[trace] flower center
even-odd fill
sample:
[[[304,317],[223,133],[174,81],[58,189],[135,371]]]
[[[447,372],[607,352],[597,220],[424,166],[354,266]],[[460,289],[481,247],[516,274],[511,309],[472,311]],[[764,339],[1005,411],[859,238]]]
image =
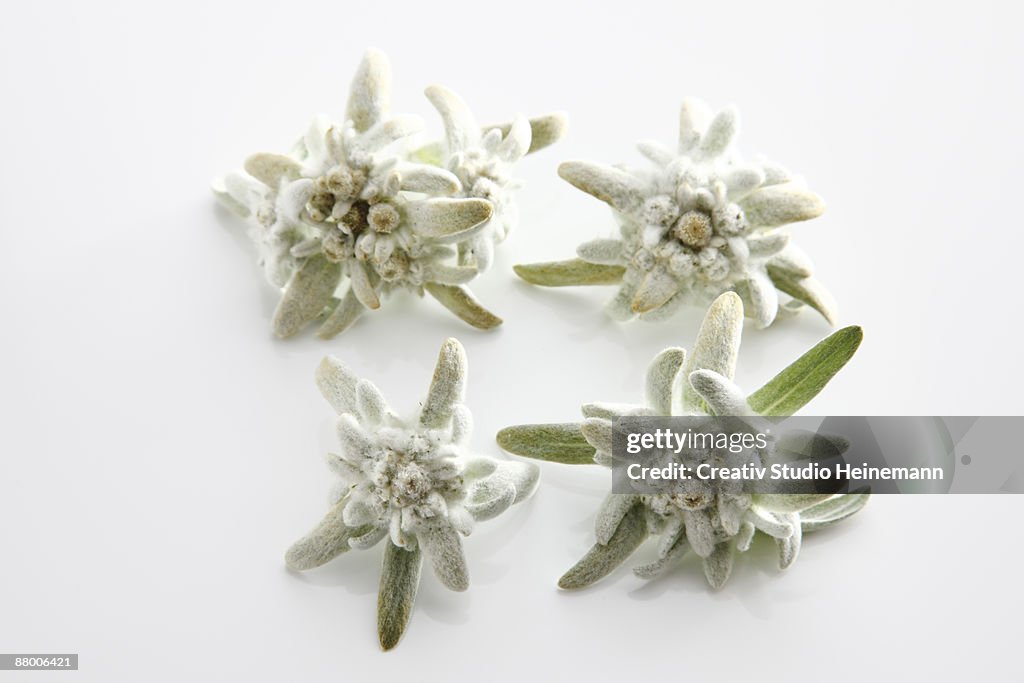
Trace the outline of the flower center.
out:
[[[417,438],[413,436],[410,442],[400,449],[384,446],[379,453],[373,482],[377,489],[379,498],[391,505],[402,507],[412,506],[424,502],[434,488],[434,481],[426,466],[417,459],[425,454],[417,451],[416,445],[411,441]],[[430,451],[428,447],[420,450]]]
[[[430,475],[420,466],[413,461],[399,467],[394,474],[391,485],[392,500],[399,506],[406,506],[422,502],[433,488]]]
[[[312,221],[319,223],[337,221],[341,212],[358,200],[366,184],[367,177],[364,171],[343,165],[339,165],[314,180],[314,190],[306,204],[306,211]]]
[[[381,432],[382,442],[372,458],[367,473],[372,493],[383,510],[413,508],[422,511],[436,508],[439,495],[446,499],[459,492],[464,484],[456,463],[438,453],[436,440],[428,434],[403,430],[388,429]]]
[[[723,195],[716,198],[709,193],[694,195],[695,199],[684,206],[668,195],[659,195],[646,200],[642,217],[646,225],[642,244],[634,254],[633,263],[642,270],[649,271],[660,265],[677,278],[698,278],[710,281],[726,280],[733,269],[731,261],[744,261],[746,250],[741,248],[736,252],[730,240],[744,235],[748,227],[742,210],[735,204],[728,202]]]
[[[682,215],[669,232],[684,245],[698,250],[708,245],[714,233],[710,216],[700,211],[689,211]]]

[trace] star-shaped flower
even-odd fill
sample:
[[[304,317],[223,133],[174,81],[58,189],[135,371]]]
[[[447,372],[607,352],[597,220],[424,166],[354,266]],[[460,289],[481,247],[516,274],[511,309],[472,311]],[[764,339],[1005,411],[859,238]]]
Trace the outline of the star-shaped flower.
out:
[[[741,338],[744,306],[736,293],[722,294],[709,308],[690,356],[681,348],[667,348],[654,359],[646,373],[645,402],[639,405],[595,403],[583,405],[583,424],[516,426],[499,432],[498,441],[506,450],[523,456],[573,464],[592,462],[611,467],[613,420],[616,416],[681,416],[694,415],[743,416],[792,414],[820,391],[854,354],[863,336],[859,327],[847,327],[830,336],[748,397],[732,382]],[[563,589],[583,588],[606,576],[627,559],[649,536],[657,537],[658,560],[633,571],[646,579],[660,574],[691,550],[701,558],[708,583],[719,589],[730,575],[735,551],[747,551],[757,530],[773,538],[778,546],[780,568],[786,569],[796,559],[804,532],[829,526],[857,512],[866,502],[868,494],[747,494],[732,481],[691,479],[668,491],[650,494],[610,493],[598,511],[595,526],[597,544],[558,582]],[[817,444],[780,444],[801,451]],[[828,442],[829,447],[840,453],[844,444]]]
[[[487,330],[502,321],[481,307],[463,285],[479,274],[476,266],[456,264],[457,245],[484,228],[494,213],[492,204],[484,198],[462,196],[462,184],[451,171],[409,160],[410,137],[422,127],[415,117],[389,115],[390,67],[384,54],[371,50],[364,58],[352,83],[345,119],[336,123],[319,116],[306,135],[290,154],[256,154],[245,162],[245,173],[228,174],[214,189],[237,212],[255,219],[255,236],[269,281],[285,289],[273,320],[276,334],[289,337],[314,320],[323,319],[318,335],[327,339],[346,329],[366,310],[380,308],[382,295],[399,288],[430,294],[468,323]],[[345,281],[349,286],[339,296],[337,290]]]
[[[341,445],[340,455],[328,455],[328,464],[341,479],[341,487],[329,513],[311,533],[293,545],[286,554],[286,562],[291,569],[306,570],[322,565],[351,548],[367,549],[384,540],[385,547],[378,605],[378,629],[381,646],[388,650],[397,644],[411,615],[424,555],[429,558],[435,575],[446,587],[459,592],[469,587],[469,576],[461,538],[470,534],[476,522],[491,519],[534,493],[540,469],[534,464],[471,455],[466,451],[472,427],[472,416],[463,401],[467,371],[465,352],[458,340],[448,338],[442,347],[428,393],[415,420],[403,420],[395,414],[372,382],[361,380],[336,359],[328,357],[320,364],[316,379],[322,394],[338,413],[337,430]]]
[[[784,225],[817,217],[824,211],[824,202],[781,168],[767,162],[747,163],[734,149],[739,114],[730,107],[712,117],[704,103],[688,99],[681,109],[679,142],[675,152],[654,142],[640,142],[639,149],[653,164],[653,170],[633,170],[582,161],[563,162],[558,174],[576,187],[611,205],[619,224],[620,238],[592,240],[579,246],[576,260],[518,266],[515,271],[527,281],[542,285],[619,284],[619,291],[606,310],[616,320],[627,320],[638,314],[644,319],[659,319],[672,315],[683,303],[704,306],[724,291],[738,292],[758,326],[766,327],[774,321],[779,310],[778,290],[788,294],[796,305],[811,305],[831,323],[835,320],[834,305],[829,295],[812,276],[809,258],[791,242]]]

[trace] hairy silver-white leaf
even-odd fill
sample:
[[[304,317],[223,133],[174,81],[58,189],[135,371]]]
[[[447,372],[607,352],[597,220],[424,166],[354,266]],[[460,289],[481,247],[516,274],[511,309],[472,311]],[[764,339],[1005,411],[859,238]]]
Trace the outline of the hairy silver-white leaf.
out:
[[[439,353],[429,391],[420,414],[420,423],[425,426],[435,428],[445,426],[450,422],[454,406],[463,400],[467,370],[467,361],[465,351],[461,344],[454,338],[448,338],[443,344]]]
[[[645,390],[647,405],[660,415],[671,415],[673,398],[675,391],[675,386],[686,356],[684,348],[673,347],[664,350],[658,354],[648,367],[645,383]]]

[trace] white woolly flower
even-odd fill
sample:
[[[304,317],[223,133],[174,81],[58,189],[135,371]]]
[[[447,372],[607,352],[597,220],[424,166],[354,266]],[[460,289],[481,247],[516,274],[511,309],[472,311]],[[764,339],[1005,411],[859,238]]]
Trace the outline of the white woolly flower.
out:
[[[371,50],[364,58],[352,83],[345,119],[337,123],[319,116],[291,154],[257,153],[245,162],[245,173],[228,174],[214,189],[230,206],[255,221],[254,235],[268,279],[285,290],[273,320],[276,334],[287,338],[312,321],[322,317],[319,335],[327,339],[346,329],[366,310],[381,307],[381,296],[397,288],[429,293],[464,320],[484,330],[500,324],[501,320],[481,307],[463,285],[478,275],[478,267],[456,263],[457,243],[470,239],[486,226],[495,210],[487,199],[464,196],[462,184],[449,170],[409,160],[409,138],[423,127],[416,117],[389,115],[390,67],[384,54]]]
[[[608,203],[615,211],[622,237],[615,239],[600,239],[581,244],[576,253],[581,261],[516,267],[526,280],[543,285],[592,284],[621,284],[607,311],[616,320],[627,320],[638,314],[647,319],[666,318],[686,303],[704,306],[725,290],[739,293],[759,327],[771,325],[779,310],[778,290],[817,309],[830,322],[834,322],[834,306],[829,296],[812,277],[808,258],[791,241],[785,225],[817,217],[825,210],[822,200],[782,169],[767,163],[746,163],[733,148],[739,125],[736,109],[726,108],[712,117],[704,103],[688,99],[681,108],[679,142],[675,152],[654,142],[641,142],[638,149],[653,162],[653,170],[631,170],[587,162],[565,162],[559,167],[559,175],[576,187]]]
[[[482,272],[492,263],[494,246],[504,240],[517,222],[519,214],[514,195],[523,183],[512,177],[512,167],[525,156],[557,141],[564,132],[566,121],[564,114],[557,113],[531,119],[519,115],[509,124],[481,127],[463,99],[443,86],[435,85],[427,88],[425,94],[442,118],[445,130],[444,142],[426,146],[418,154],[435,162],[451,171],[463,185],[458,196],[485,199],[494,207],[494,214],[485,226],[471,238],[459,244],[460,263],[474,266]]]
[[[708,583],[718,589],[730,577],[735,551],[746,551],[758,530],[774,539],[778,548],[780,568],[786,569],[796,559],[804,532],[829,526],[857,512],[867,502],[867,494],[747,494],[739,481],[694,479],[675,482],[668,490],[657,493],[610,493],[600,508],[594,525],[598,544],[560,579],[560,587],[568,589],[582,588],[609,574],[650,536],[656,537],[658,559],[633,571],[646,579],[660,574],[691,550],[701,558]],[[737,294],[731,292],[721,295],[709,308],[690,356],[680,347],[666,349],[656,356],[647,371],[643,404],[594,403],[583,406],[584,422],[580,425],[529,425],[507,428],[497,438],[505,450],[525,456],[562,462],[583,463],[588,455],[598,464],[612,466],[613,418],[620,416],[740,416],[758,421],[757,415],[790,414],[813,397],[850,358],[860,343],[861,329],[851,326],[835,333],[748,398],[732,381],[742,333],[743,305]],[[695,461],[729,465],[720,452],[692,452]],[[758,454],[764,464],[772,461],[777,449],[807,448],[780,443]],[[841,452],[848,444],[821,439],[830,452]],[[581,449],[579,433],[590,450]]]
[[[471,455],[467,450],[472,427],[471,414],[463,403],[467,366],[464,348],[453,338],[443,344],[429,391],[415,420],[407,421],[397,417],[373,383],[359,379],[335,358],[327,357],[317,370],[317,383],[324,396],[338,413],[337,430],[341,446],[340,455],[328,455],[328,463],[342,482],[332,509],[315,529],[286,552],[287,566],[301,571],[319,566],[351,548],[367,549],[387,538],[378,617],[381,646],[388,649],[397,643],[408,620],[419,579],[419,568],[425,553],[437,577],[451,590],[464,591],[470,582],[461,538],[470,534],[476,522],[491,519],[534,493],[540,473],[537,465]]]

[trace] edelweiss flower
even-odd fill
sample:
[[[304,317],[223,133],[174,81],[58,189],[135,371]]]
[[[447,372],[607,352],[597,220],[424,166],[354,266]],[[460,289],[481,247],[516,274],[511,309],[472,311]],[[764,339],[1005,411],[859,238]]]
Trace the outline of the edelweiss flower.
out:
[[[860,328],[850,326],[833,334],[748,398],[731,380],[739,350],[744,308],[738,295],[730,292],[722,295],[710,306],[689,359],[682,348],[669,348],[657,355],[647,372],[644,404],[636,405],[594,403],[583,406],[584,422],[580,425],[527,425],[504,429],[497,440],[508,451],[529,457],[569,463],[592,461],[608,466],[612,463],[612,419],[616,416],[716,415],[721,416],[789,415],[815,396],[856,351],[862,336]],[[692,550],[702,560],[706,578],[714,588],[722,587],[731,572],[735,550],[747,551],[757,530],[773,538],[778,546],[780,569],[790,566],[799,552],[803,533],[836,523],[858,511],[867,501],[867,493],[746,495],[733,481],[696,480],[682,481],[671,491],[653,494],[609,494],[599,511],[595,522],[597,542],[593,549],[560,579],[559,585],[566,589],[581,588],[601,579],[627,559],[649,536],[656,536],[658,559],[633,571],[643,578],[655,577]],[[843,444],[830,443],[839,452]]]
[[[638,314],[647,319],[665,318],[687,303],[704,306],[724,291],[737,291],[760,327],[771,325],[779,310],[778,290],[792,296],[795,306],[810,304],[832,324],[835,314],[831,298],[812,276],[810,262],[801,250],[789,243],[790,235],[782,226],[820,216],[825,207],[821,199],[776,165],[745,163],[733,148],[739,122],[736,110],[729,107],[711,118],[704,103],[688,99],[682,106],[677,154],[654,142],[641,142],[638,149],[654,163],[654,171],[634,171],[587,162],[565,162],[558,173],[570,183],[613,207],[622,237],[596,240],[579,245],[577,260],[516,267],[517,273],[531,283],[550,286],[585,284],[620,284],[619,292],[607,307],[611,317],[625,321]]]
[[[462,285],[477,275],[476,266],[455,264],[456,248],[451,245],[467,239],[486,225],[494,210],[486,199],[457,196],[463,189],[456,175],[443,169],[406,160],[408,137],[420,129],[418,118],[389,116],[390,67],[383,53],[369,51],[353,79],[345,121],[334,123],[319,117],[291,155],[257,154],[245,161],[246,174],[230,174],[215,189],[236,211],[255,218],[257,239],[269,281],[286,289],[274,317],[275,333],[287,338],[315,319],[325,317],[318,334],[327,339],[348,328],[364,310],[380,308],[380,294],[399,288],[429,293],[470,324],[486,329],[500,324],[501,320],[481,307]],[[334,296],[343,280],[350,284],[340,299]]]
[[[324,396],[339,414],[337,428],[341,446],[341,455],[328,455],[328,463],[343,483],[330,511],[316,528],[287,551],[286,562],[291,569],[306,570],[319,566],[351,548],[368,549],[384,539],[385,548],[378,606],[378,627],[381,646],[386,650],[396,645],[408,622],[419,581],[423,554],[429,557],[435,574],[447,588],[461,592],[470,585],[461,538],[470,534],[475,522],[490,519],[533,494],[540,474],[537,465],[469,455],[466,450],[472,426],[471,414],[463,402],[467,366],[464,348],[453,338],[443,344],[429,390],[415,421],[401,420],[390,408],[376,386],[359,379],[337,360],[328,356],[317,370],[317,383]]]
[[[548,146],[558,140],[564,132],[566,121],[564,114],[556,113],[528,120],[520,115],[510,124],[481,128],[464,100],[443,86],[435,85],[428,88],[425,94],[441,116],[445,129],[445,140],[426,147],[416,154],[447,168],[460,180],[462,189],[458,196],[486,199],[494,208],[494,214],[485,227],[468,240],[459,244],[460,264],[476,266],[480,271],[486,270],[492,262],[494,245],[503,241],[517,222],[518,212],[513,196],[523,183],[511,177],[512,166],[526,155]]]

